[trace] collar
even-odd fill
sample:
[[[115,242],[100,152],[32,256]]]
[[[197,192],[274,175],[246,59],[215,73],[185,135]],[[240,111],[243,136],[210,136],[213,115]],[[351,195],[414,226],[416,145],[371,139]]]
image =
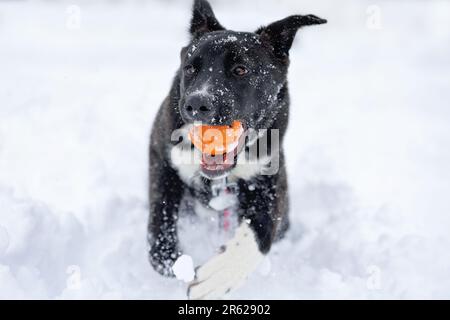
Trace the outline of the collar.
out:
[[[219,196],[222,192],[231,193],[236,194],[238,191],[238,186],[236,182],[230,182],[228,178],[229,177],[223,177],[223,178],[215,180],[211,180],[210,184],[212,196],[215,197]]]

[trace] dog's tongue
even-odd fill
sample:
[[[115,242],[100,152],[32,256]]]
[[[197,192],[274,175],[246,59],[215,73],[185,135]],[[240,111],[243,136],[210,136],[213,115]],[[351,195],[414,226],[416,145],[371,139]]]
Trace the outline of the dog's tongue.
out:
[[[231,151],[231,152],[219,155],[211,155],[204,153],[202,155],[202,159],[201,164],[203,168],[210,171],[225,170],[233,166],[234,162],[234,157],[236,149],[235,149]]]

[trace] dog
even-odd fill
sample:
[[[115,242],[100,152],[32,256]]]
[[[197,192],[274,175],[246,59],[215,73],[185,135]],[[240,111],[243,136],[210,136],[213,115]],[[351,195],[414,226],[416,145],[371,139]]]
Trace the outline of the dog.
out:
[[[288,189],[282,142],[288,124],[289,104],[287,77],[289,62],[289,52],[298,29],[310,25],[323,24],[327,21],[313,15],[293,15],[260,28],[255,32],[237,32],[225,29],[216,18],[209,3],[205,0],[194,0],[190,27],[191,42],[180,53],[181,65],[176,74],[169,94],[160,107],[152,128],[149,150],[149,222],[148,226],[149,260],[156,271],[165,276],[174,276],[173,265],[182,254],[182,245],[179,241],[177,224],[183,201],[187,196],[196,201],[195,212],[201,207],[220,212],[226,209],[215,198],[224,193],[234,199],[237,222],[233,237],[226,242],[221,252],[196,269],[195,279],[188,287],[188,297],[192,299],[219,298],[238,287],[258,265],[269,251],[273,242],[281,238],[289,227],[288,208]],[[227,166],[215,161],[207,162],[204,155],[194,147],[188,136],[190,128],[198,122],[212,126],[228,126],[238,119],[246,131],[245,138],[233,151],[220,158],[227,158]],[[256,155],[254,162],[243,161],[253,150]]]

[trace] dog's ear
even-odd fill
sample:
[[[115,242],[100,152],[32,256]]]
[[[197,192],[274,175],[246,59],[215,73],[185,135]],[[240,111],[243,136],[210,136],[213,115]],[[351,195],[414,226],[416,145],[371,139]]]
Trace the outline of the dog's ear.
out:
[[[319,24],[323,24],[327,22],[326,20],[313,15],[293,15],[281,20],[274,22],[267,26],[259,28],[256,33],[260,35],[262,41],[269,43],[272,47],[276,56],[283,59],[287,58],[295,36],[298,29],[304,26]]]
[[[194,2],[191,22],[190,29],[190,33],[194,36],[192,37],[197,37],[205,33],[214,31],[223,30],[225,29],[217,20],[208,1],[204,0],[195,0]]]

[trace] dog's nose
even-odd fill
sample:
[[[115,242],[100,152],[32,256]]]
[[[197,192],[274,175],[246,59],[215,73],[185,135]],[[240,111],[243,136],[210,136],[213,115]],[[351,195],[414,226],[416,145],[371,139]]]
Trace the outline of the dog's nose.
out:
[[[205,97],[203,97],[200,95],[194,95],[187,98],[184,105],[182,109],[184,115],[188,120],[195,121],[210,122],[213,114],[213,107],[211,101]]]

